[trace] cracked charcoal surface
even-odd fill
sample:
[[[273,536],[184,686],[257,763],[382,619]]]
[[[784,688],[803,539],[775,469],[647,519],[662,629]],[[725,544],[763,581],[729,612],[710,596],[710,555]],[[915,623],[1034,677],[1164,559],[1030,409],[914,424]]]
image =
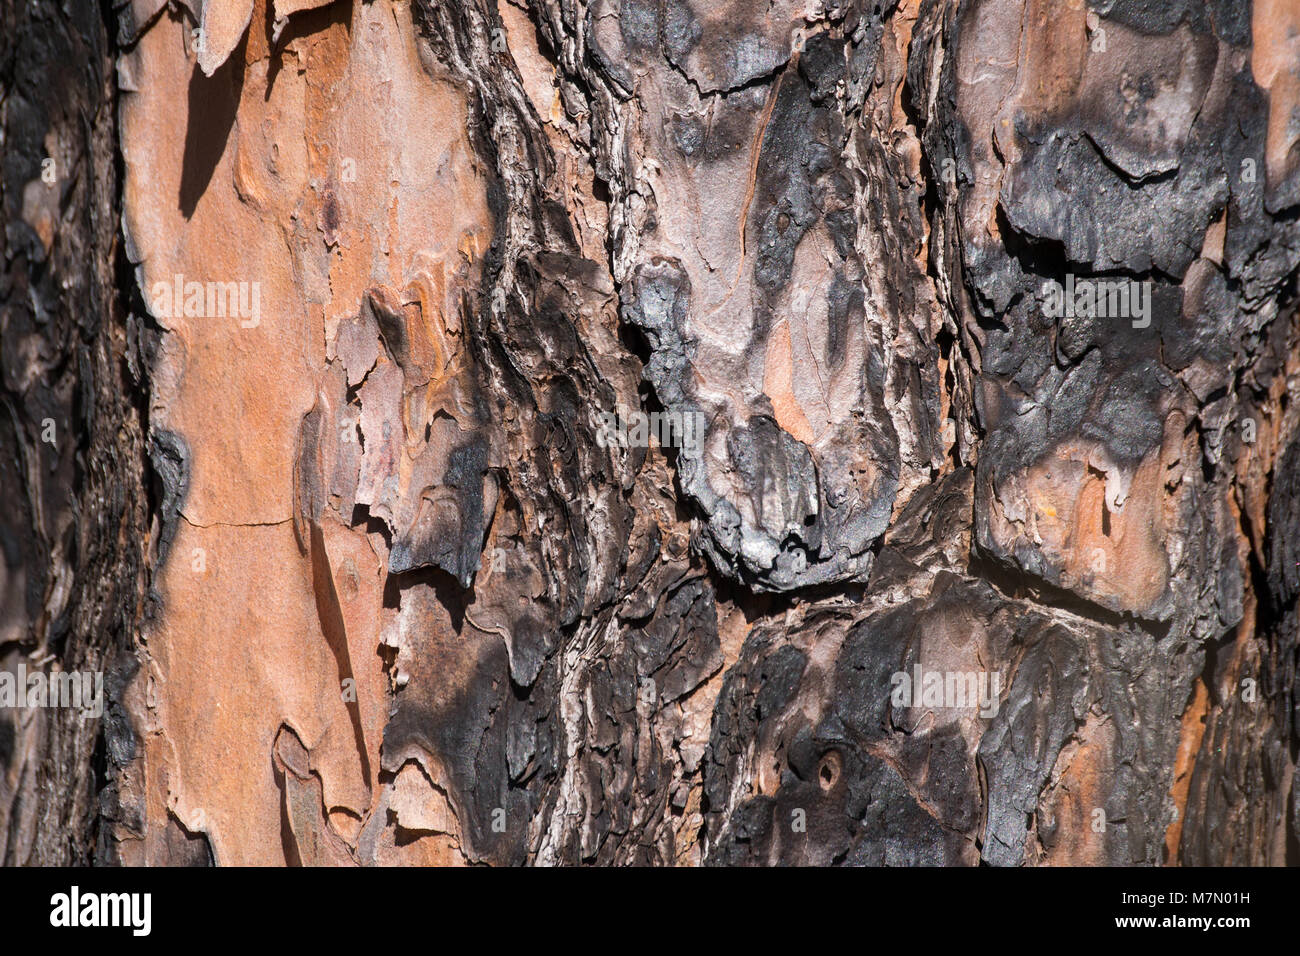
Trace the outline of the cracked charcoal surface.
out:
[[[0,862],[130,865],[1220,865],[1296,863],[1300,518],[1300,148],[1287,122],[1300,96],[1295,13],[1279,0],[1099,0],[1047,8],[1024,0],[858,0],[821,4],[624,0],[334,0],[310,10],[211,0],[198,12],[214,43],[193,50],[194,11],[141,0],[110,10],[79,0],[61,8],[0,0],[0,250],[0,489],[14,506],[0,522],[0,671],[24,661],[106,672],[102,719],[46,710],[25,724],[0,709]],[[154,288],[176,282],[258,282],[259,318],[162,310]],[[604,442],[604,413],[701,417],[701,441]],[[1050,315],[1051,285],[1098,293]]]

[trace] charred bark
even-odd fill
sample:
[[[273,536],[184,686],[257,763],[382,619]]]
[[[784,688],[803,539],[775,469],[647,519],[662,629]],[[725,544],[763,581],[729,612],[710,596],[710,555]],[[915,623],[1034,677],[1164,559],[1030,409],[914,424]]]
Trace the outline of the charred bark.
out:
[[[1153,5],[1121,0],[880,0],[808,4],[689,0],[132,1],[115,9],[0,6],[4,246],[0,486],[19,507],[4,520],[0,666],[104,672],[103,717],[52,708],[0,709],[0,857],[9,862],[356,864],[1279,864],[1297,862],[1297,596],[1300,592],[1299,148],[1290,118],[1300,97],[1300,7],[1289,0]]]
[[[137,673],[136,641],[149,608],[145,599],[150,515],[143,401],[150,357],[143,322],[125,308],[131,288],[120,246],[120,183],[113,86],[114,48],[100,10],[88,2],[65,5],[6,2],[0,5],[0,211],[4,224],[0,303],[0,494],[6,504],[0,526],[0,670],[13,677],[20,668],[57,680],[59,674],[98,673],[104,682],[101,712],[88,719],[77,709],[0,707],[0,860],[5,864],[84,864],[110,847],[109,833],[121,818],[116,798],[119,775],[135,756],[136,732],[125,706],[126,689]]]

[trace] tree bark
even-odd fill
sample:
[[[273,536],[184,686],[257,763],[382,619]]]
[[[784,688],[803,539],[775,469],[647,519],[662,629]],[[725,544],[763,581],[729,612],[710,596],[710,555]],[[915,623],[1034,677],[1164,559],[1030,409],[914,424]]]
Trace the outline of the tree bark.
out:
[[[62,708],[0,707],[0,859],[7,864],[1283,864],[1300,862],[1296,676],[1300,583],[1300,263],[1299,2],[1102,0],[370,0],[127,0],[116,8],[0,1],[1,489],[14,505],[0,521],[0,671],[102,672],[103,716]]]

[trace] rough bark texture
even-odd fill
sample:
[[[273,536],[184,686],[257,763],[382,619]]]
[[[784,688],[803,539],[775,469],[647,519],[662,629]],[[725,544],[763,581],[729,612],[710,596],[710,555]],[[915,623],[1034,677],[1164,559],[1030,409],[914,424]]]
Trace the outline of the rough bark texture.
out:
[[[115,8],[0,0],[0,310],[0,489],[11,506],[0,520],[0,666],[105,672],[104,717],[53,709],[0,709],[0,861],[147,864],[1278,864],[1299,862],[1297,651],[1300,585],[1300,1],[1246,0],[591,0],[127,0]],[[703,422],[701,434],[610,443],[604,412]],[[1071,290],[1099,280],[1135,296],[1132,308],[1050,310],[1050,282]],[[952,677],[989,682],[992,700],[952,699]]]

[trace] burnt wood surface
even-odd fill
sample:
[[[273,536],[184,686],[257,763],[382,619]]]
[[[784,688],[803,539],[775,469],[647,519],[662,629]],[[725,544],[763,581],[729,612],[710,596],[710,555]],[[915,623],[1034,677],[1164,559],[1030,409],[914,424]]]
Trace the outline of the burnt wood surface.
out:
[[[5,864],[1279,865],[1300,863],[1296,678],[1300,583],[1300,131],[1300,4],[1292,0],[771,0],[128,0],[113,4],[0,1],[0,670],[103,674],[103,712],[0,707],[0,860]]]

